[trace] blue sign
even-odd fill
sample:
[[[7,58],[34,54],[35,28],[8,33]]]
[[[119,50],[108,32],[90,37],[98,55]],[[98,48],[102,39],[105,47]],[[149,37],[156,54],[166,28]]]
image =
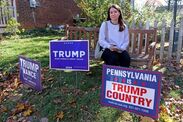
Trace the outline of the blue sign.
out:
[[[57,40],[59,41],[52,40],[54,41],[50,41],[50,67],[51,69],[66,70],[83,71],[89,71],[89,45],[88,40]]]
[[[150,117],[155,119],[158,118],[159,104],[160,100],[161,82],[161,73],[152,71],[139,70],[114,66],[103,65],[102,81],[101,100],[101,104],[106,106],[110,106],[116,108],[134,113],[141,115]]]
[[[23,56],[19,56],[19,60],[20,72],[20,79],[22,82],[22,83],[27,85],[39,91],[42,90],[41,79],[41,65],[40,63],[24,57]]]

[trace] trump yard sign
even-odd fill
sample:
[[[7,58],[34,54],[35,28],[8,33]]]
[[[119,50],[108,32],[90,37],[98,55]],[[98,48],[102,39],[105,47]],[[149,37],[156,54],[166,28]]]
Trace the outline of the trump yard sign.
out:
[[[89,45],[88,40],[56,40],[58,41],[52,40],[54,41],[50,41],[50,67],[51,69],[66,70],[83,71],[89,71]]]
[[[22,83],[27,85],[35,89],[40,91],[41,89],[42,91],[41,78],[41,65],[40,63],[35,61],[22,56],[19,56],[19,60],[20,72],[20,79]]]
[[[102,82],[101,100],[101,104],[106,106],[110,106],[124,110],[141,115],[150,117],[155,119],[158,118],[159,105],[160,99],[161,79],[161,73],[152,71],[138,70],[113,66],[103,65]]]

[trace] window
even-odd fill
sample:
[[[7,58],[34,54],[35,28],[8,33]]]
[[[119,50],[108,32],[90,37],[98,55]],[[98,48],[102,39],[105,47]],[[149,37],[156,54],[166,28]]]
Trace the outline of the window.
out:
[[[30,6],[31,8],[35,8],[39,6],[40,6],[40,4],[38,0],[29,0]]]

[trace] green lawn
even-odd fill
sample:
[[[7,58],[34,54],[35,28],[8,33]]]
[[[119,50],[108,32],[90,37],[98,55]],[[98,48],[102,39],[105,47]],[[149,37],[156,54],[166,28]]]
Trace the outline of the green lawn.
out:
[[[4,68],[8,66],[6,65],[10,65],[13,64],[17,62],[18,58],[19,55],[23,55],[30,58],[40,61],[42,64],[42,66],[47,66],[48,64],[48,60],[47,60],[49,56],[48,57],[49,49],[49,40],[56,38],[58,38],[58,36],[47,36],[43,37],[35,37],[19,39],[10,39],[1,41],[1,48],[0,52],[1,54],[1,58],[0,67]]]
[[[0,53],[1,51],[0,71],[5,74],[11,72],[10,76],[11,75],[18,78],[18,70],[17,66],[18,62],[18,56],[22,55],[35,60],[41,62],[42,68],[42,84],[44,88],[42,92],[38,92],[26,87],[21,85],[16,89],[15,89],[7,94],[13,94],[16,98],[15,100],[12,98],[2,100],[1,103],[7,110],[6,112],[0,113],[0,121],[6,121],[7,117],[13,116],[17,119],[21,117],[21,112],[12,115],[13,111],[16,107],[17,104],[26,102],[32,106],[33,113],[29,116],[35,122],[44,117],[48,118],[50,122],[54,122],[57,118],[56,116],[59,112],[63,112],[63,116],[62,121],[70,122],[73,121],[92,121],[109,122],[116,121],[121,118],[124,114],[128,115],[126,119],[128,122],[131,117],[127,112],[123,112],[116,109],[105,107],[100,106],[100,98],[101,76],[101,62],[96,62],[90,61],[91,68],[89,72],[68,72],[52,70],[48,69],[49,61],[49,40],[60,38],[57,36],[37,36],[35,37],[28,38],[8,39],[2,40],[0,46],[1,44]]]
[[[0,108],[0,121],[5,122],[9,118],[16,120],[29,120],[32,122],[39,122],[40,119],[45,117],[49,119],[49,122],[56,122],[60,118],[59,120],[65,122],[94,122],[92,121],[101,122],[132,122],[133,120],[131,114],[112,108],[100,106],[100,93],[102,72],[102,62],[98,61],[90,61],[90,72],[74,72],[58,71],[49,69],[49,41],[53,39],[58,39],[59,36],[53,35],[51,36],[40,36],[28,37],[13,39],[5,39],[0,41]],[[17,85],[20,82],[18,72],[19,72],[18,63],[18,55],[22,55],[40,62],[42,66],[42,79],[43,91],[41,92],[36,91],[21,84]],[[179,90],[172,88],[170,92],[166,92],[163,94],[167,94],[167,97],[173,97],[176,99],[182,99],[182,87],[180,87]],[[167,122],[164,120],[173,121],[177,121],[169,117],[165,111],[160,119],[160,122]],[[182,86],[182,77],[177,74],[176,78],[176,84]],[[171,69],[168,73],[164,73],[164,75],[169,74],[163,78],[167,80],[169,76],[171,79]],[[164,86],[163,89],[167,90],[171,86],[168,83],[169,87]],[[177,106],[173,106],[171,111],[175,111]],[[161,104],[166,107],[164,101],[161,101]],[[17,106],[23,103],[23,107]],[[168,82],[164,80],[163,84]]]

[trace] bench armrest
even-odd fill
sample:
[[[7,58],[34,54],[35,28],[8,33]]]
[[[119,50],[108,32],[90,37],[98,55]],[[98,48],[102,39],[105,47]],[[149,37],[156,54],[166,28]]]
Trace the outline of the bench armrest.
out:
[[[149,46],[149,56],[152,57],[154,55],[157,42],[156,44],[156,42],[152,42]]]

